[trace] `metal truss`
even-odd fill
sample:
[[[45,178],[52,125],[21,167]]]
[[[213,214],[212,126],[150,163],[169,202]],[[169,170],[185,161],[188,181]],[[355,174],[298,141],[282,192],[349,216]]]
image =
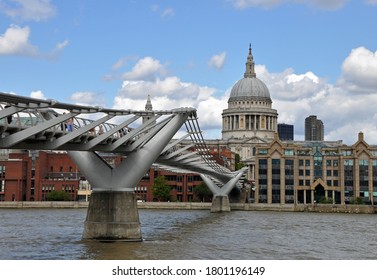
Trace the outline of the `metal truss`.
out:
[[[104,185],[109,178],[103,175],[107,173],[114,177],[114,173],[119,173],[116,180],[111,183],[109,188],[121,189],[122,174],[126,170],[122,168],[117,171],[110,167],[107,171],[96,172],[95,167],[88,168],[88,164],[94,162],[98,169],[103,169],[106,165],[97,160],[98,156],[92,153],[114,153],[123,155],[128,163],[122,164],[131,168],[136,163],[131,160],[143,162],[141,169],[149,169],[154,162],[161,168],[176,171],[191,172],[208,175],[215,183],[223,185],[243,171],[232,172],[215,161],[207,147],[200,129],[195,108],[183,108],[159,111],[146,111],[111,109],[62,103],[52,100],[44,100],[25,97],[0,92],[0,149],[56,150],[66,150],[74,158],[80,169],[89,169],[84,174],[89,177],[94,176],[93,181],[99,190]],[[187,132],[184,136],[178,139],[172,139],[175,133],[184,125]],[[68,131],[66,127],[67,121],[71,121],[73,125],[73,131]],[[141,176],[145,174],[145,170],[141,171]],[[187,145],[187,139],[192,141]],[[125,189],[131,189],[130,185]]]

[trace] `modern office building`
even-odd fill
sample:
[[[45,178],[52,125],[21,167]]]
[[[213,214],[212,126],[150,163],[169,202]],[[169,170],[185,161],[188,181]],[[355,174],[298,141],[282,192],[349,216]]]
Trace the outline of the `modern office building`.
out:
[[[311,115],[305,119],[305,141],[323,141],[324,139],[324,126],[322,121],[316,118],[318,117],[314,115]]]
[[[294,139],[294,125],[286,124],[278,124],[278,131],[279,139],[283,141],[293,141]]]

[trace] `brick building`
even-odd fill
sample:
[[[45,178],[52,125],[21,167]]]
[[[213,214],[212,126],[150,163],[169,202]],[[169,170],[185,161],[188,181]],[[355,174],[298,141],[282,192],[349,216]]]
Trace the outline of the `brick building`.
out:
[[[77,169],[75,164],[66,153],[61,153],[38,151],[21,151],[9,153],[9,159],[0,161],[0,174],[1,178],[0,197],[0,201],[45,201],[47,194],[55,190],[62,190],[68,193],[71,201],[78,200],[78,193],[79,183],[82,178]]]
[[[0,201],[45,201],[48,193],[55,191],[64,191],[68,193],[70,201],[88,200],[91,193],[90,185],[83,175],[81,174],[76,165],[66,152],[30,151],[13,151],[0,159]],[[176,173],[170,172],[160,169],[151,168],[135,187],[135,192],[139,200],[148,201],[155,201],[152,188],[155,179],[159,176],[165,176],[167,184],[172,187],[171,196],[172,201],[180,201],[185,202],[195,200],[194,195],[194,188],[202,183],[200,175],[192,173]],[[214,154],[214,158],[219,164],[229,166],[234,168],[234,154],[225,148],[211,147],[210,151]],[[118,155],[105,154],[101,155],[110,166],[116,166],[122,161],[122,157]]]

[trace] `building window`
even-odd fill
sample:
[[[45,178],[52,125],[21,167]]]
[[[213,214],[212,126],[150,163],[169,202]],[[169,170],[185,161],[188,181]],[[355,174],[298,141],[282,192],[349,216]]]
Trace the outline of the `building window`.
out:
[[[342,151],[343,156],[348,156],[352,155],[352,151],[350,150],[344,150],[346,151]]]
[[[347,159],[345,160],[344,161],[344,177],[345,193],[344,191],[345,198],[345,202],[348,203],[350,202],[353,197],[354,193],[354,172],[353,168],[354,162],[352,159]]]
[[[268,153],[267,149],[260,149],[259,152],[260,155],[266,155]]]
[[[359,180],[360,192],[368,192],[369,190],[369,161],[367,160],[359,160]]]
[[[280,168],[280,159],[272,159],[272,203],[280,203],[280,187],[281,183]]]

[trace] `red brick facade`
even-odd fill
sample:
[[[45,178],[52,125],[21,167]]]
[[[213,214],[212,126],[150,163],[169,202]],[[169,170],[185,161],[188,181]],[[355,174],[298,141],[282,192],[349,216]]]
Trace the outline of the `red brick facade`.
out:
[[[9,160],[0,160],[0,201],[44,201],[49,192],[62,190],[68,193],[71,201],[76,201],[81,199],[85,199],[85,196],[79,196],[79,194],[85,184],[85,178],[79,171],[76,165],[67,153],[60,153],[40,151],[31,152],[25,151],[26,152],[9,153]],[[194,188],[202,183],[200,175],[191,173],[187,174],[179,173],[174,173],[151,168],[149,171],[135,187],[135,191],[138,199],[145,201],[157,201],[154,197],[152,188],[156,177],[161,176],[165,176],[168,185],[172,187],[171,196],[171,201],[178,201],[186,202],[198,200],[194,195]],[[223,165],[229,165],[229,161],[234,167],[234,155],[227,149],[210,148],[211,152],[219,163]],[[112,166],[117,166],[123,158],[119,156],[105,157],[105,160]]]

